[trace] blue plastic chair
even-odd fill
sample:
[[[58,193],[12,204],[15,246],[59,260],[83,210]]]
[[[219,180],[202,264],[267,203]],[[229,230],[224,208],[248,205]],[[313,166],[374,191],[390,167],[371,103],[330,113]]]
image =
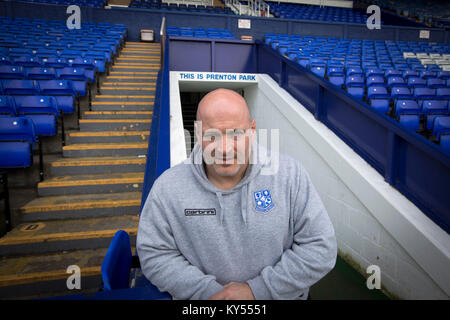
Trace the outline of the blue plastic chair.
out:
[[[110,291],[130,288],[131,269],[136,268],[140,268],[140,264],[137,256],[133,257],[132,255],[129,235],[123,230],[116,231],[116,233],[109,247],[101,267],[102,280],[103,282],[102,287],[104,291]],[[149,290],[151,295],[158,299],[171,298],[170,294],[160,292],[157,287],[151,284],[147,279],[146,286]]]
[[[0,117],[0,168],[6,169],[9,168],[19,168],[30,167],[33,162],[32,154],[33,144],[37,142],[34,125],[31,119],[23,117]]]
[[[450,151],[450,117],[448,116],[439,116],[435,118],[434,123],[432,134],[432,135],[436,137],[440,144],[443,149]]]

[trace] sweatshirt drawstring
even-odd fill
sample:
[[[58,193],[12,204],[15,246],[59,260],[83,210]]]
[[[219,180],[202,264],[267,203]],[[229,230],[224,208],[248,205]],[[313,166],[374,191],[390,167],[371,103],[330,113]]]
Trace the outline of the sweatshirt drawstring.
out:
[[[247,198],[248,188],[247,184],[244,184],[241,189],[241,212],[245,227],[246,225],[247,227]]]
[[[217,192],[215,193],[218,198],[220,207],[219,215],[219,219],[222,225],[223,225],[224,210],[223,197],[221,192]]]

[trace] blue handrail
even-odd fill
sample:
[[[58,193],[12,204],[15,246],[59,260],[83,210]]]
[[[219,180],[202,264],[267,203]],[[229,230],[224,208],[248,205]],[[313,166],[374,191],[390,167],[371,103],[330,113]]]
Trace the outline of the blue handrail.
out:
[[[148,195],[154,182],[164,171],[170,167],[170,111],[169,68],[169,54],[168,41],[166,38],[165,46],[162,69],[158,74],[157,82],[156,86],[154,106],[150,136],[147,152],[147,157],[141,203],[141,212]]]

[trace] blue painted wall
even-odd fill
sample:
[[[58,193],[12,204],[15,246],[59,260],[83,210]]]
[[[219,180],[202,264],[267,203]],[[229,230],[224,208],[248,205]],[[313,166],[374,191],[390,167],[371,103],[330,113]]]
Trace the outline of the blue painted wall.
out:
[[[238,39],[242,35],[251,35],[256,39],[261,39],[265,33],[281,33],[307,35],[392,40],[419,41],[419,28],[407,27],[383,26],[381,30],[368,30],[365,25],[330,23],[269,18],[245,17],[233,15],[217,15],[197,13],[196,15],[180,12],[128,8],[98,9],[83,7],[81,9],[82,19],[92,22],[99,22],[122,23],[128,26],[129,41],[139,41],[141,29],[151,29],[155,30],[157,42],[159,39],[159,33],[162,17],[166,16],[167,26],[213,27],[229,29]],[[63,20],[68,17],[65,6],[50,5],[27,3],[0,1],[0,14],[4,16],[47,19],[52,20]],[[431,29],[431,38],[427,41],[450,43],[449,30],[439,29]],[[241,18],[251,19],[251,29],[238,29],[238,21]]]

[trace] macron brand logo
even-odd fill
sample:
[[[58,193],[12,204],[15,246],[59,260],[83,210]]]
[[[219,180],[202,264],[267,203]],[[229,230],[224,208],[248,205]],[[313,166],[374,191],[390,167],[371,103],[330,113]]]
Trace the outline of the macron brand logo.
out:
[[[210,208],[208,209],[185,209],[185,216],[209,216],[216,215],[216,209],[214,208]]]

